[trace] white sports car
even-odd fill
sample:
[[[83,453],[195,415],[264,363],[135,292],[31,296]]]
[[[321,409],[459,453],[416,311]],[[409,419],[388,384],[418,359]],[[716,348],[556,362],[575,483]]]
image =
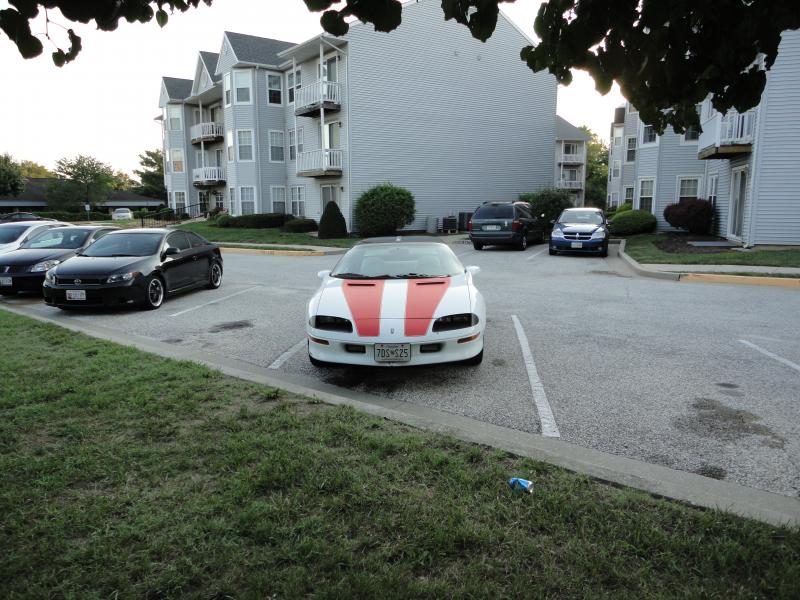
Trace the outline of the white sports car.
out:
[[[328,363],[363,365],[399,366],[454,362],[476,365],[481,363],[483,355],[483,336],[486,322],[484,302],[472,279],[480,270],[477,266],[464,267],[449,247],[435,237],[407,236],[364,240],[347,252],[332,271],[320,271],[321,285],[308,304],[307,326],[309,358],[313,365],[324,366]]]

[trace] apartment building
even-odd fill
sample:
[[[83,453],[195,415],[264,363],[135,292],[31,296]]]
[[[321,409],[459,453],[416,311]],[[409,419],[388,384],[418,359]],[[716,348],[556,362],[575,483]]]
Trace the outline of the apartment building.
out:
[[[547,73],[533,74],[518,57],[519,49],[530,40],[501,13],[494,36],[484,44],[473,39],[465,27],[442,19],[440,2],[422,0],[404,5],[402,26],[390,34],[375,32],[371,26],[354,22],[345,37],[319,36],[298,44],[225,31],[218,54],[200,51],[193,79],[162,78],[160,103],[165,157],[165,180],[171,206],[179,209],[196,205],[225,207],[234,215],[258,212],[284,212],[319,219],[326,203],[337,202],[350,228],[357,196],[374,185],[387,182],[406,187],[416,196],[417,217],[411,229],[423,229],[431,216],[440,218],[472,210],[485,201],[515,199],[519,194],[552,186],[556,131],[556,80]]]
[[[699,107],[702,133],[690,131],[680,137],[669,130],[661,137],[639,122],[635,110],[629,105],[617,108],[612,126],[612,145],[609,156],[609,202],[633,199],[635,207],[654,211],[661,228],[669,227],[663,219],[663,208],[683,197],[702,197],[710,200],[716,206],[715,234],[748,247],[756,245],[800,245],[800,118],[797,113],[800,84],[800,31],[788,31],[783,33],[776,62],[767,74],[767,82],[759,105],[743,114],[733,110],[723,115],[714,110],[709,99]]]
[[[556,137],[554,187],[568,191],[572,197],[574,206],[584,206],[586,182],[587,143],[591,138],[587,133],[560,117],[556,115]]]

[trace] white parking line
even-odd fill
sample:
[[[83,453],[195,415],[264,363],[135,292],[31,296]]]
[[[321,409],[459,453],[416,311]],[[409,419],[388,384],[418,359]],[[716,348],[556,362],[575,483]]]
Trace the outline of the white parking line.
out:
[[[761,347],[746,340],[739,340],[739,342],[771,358],[799,372],[800,372],[800,365],[771,352]]]
[[[524,260],[529,261],[530,261],[542,254],[548,250],[548,248],[545,248],[531,255]]]
[[[201,308],[212,305],[217,304],[223,301],[256,289],[257,285],[237,292],[233,294],[199,305],[168,315],[171,317],[176,317]]]
[[[534,400],[539,416],[542,435],[548,437],[560,437],[560,433],[545,393],[543,385],[536,368],[527,337],[519,320],[516,315],[511,315],[520,345]]]
[[[274,362],[269,365],[268,369],[278,369],[295,353],[302,348],[306,346],[307,342],[307,338],[303,338],[303,339],[289,349],[278,357]]]

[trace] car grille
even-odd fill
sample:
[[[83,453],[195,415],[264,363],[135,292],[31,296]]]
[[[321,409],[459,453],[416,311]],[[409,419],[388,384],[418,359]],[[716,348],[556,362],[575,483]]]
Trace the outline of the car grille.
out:
[[[56,277],[56,285],[99,285],[103,283],[105,278],[101,278],[83,277],[78,276],[74,277]]]
[[[592,235],[591,233],[565,233],[564,235],[565,239],[570,240],[590,240]]]

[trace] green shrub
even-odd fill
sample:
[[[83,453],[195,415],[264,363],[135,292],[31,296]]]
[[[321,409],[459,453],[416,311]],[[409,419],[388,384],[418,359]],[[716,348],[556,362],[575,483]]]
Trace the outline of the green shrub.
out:
[[[60,221],[71,222],[93,220],[111,220],[111,214],[93,211],[91,211],[87,219],[87,212],[49,211],[38,211],[32,214],[34,214],[41,217],[55,219]]]
[[[549,188],[537,192],[520,194],[519,199],[530,203],[534,217],[541,218],[549,226],[551,221],[555,221],[564,209],[573,207],[572,197],[567,191],[553,188]]]
[[[225,228],[229,227],[232,220],[232,217],[228,214],[220,214],[215,220],[214,224],[218,227]]]
[[[617,207],[615,214],[620,214],[620,213],[633,210],[633,207],[631,202],[626,202]]]
[[[715,212],[714,207],[710,201],[702,199],[692,198],[684,198],[678,203],[668,205],[665,209],[663,214],[666,221],[672,226],[678,228],[685,229],[694,234],[707,234],[710,232]]]
[[[147,209],[141,209],[133,212],[134,218],[138,218],[140,219],[145,217],[149,214],[148,213]]]
[[[302,233],[317,231],[318,227],[317,223],[314,219],[306,218],[297,218],[287,221],[280,230],[285,232]]]
[[[413,194],[407,189],[387,183],[376,186],[361,194],[356,203],[354,216],[356,228],[360,235],[367,237],[371,236],[392,235],[399,229],[412,223],[415,217],[415,202]]]
[[[346,222],[338,206],[335,202],[329,202],[325,207],[319,223],[319,239],[332,239],[348,237]]]
[[[292,216],[281,213],[260,213],[254,214],[232,217],[228,226],[235,228],[251,228],[255,229],[278,228],[284,225]]]
[[[649,212],[640,210],[625,211],[621,214],[617,213],[610,223],[610,230],[613,235],[622,236],[653,232],[656,228],[657,224],[656,217]]]

